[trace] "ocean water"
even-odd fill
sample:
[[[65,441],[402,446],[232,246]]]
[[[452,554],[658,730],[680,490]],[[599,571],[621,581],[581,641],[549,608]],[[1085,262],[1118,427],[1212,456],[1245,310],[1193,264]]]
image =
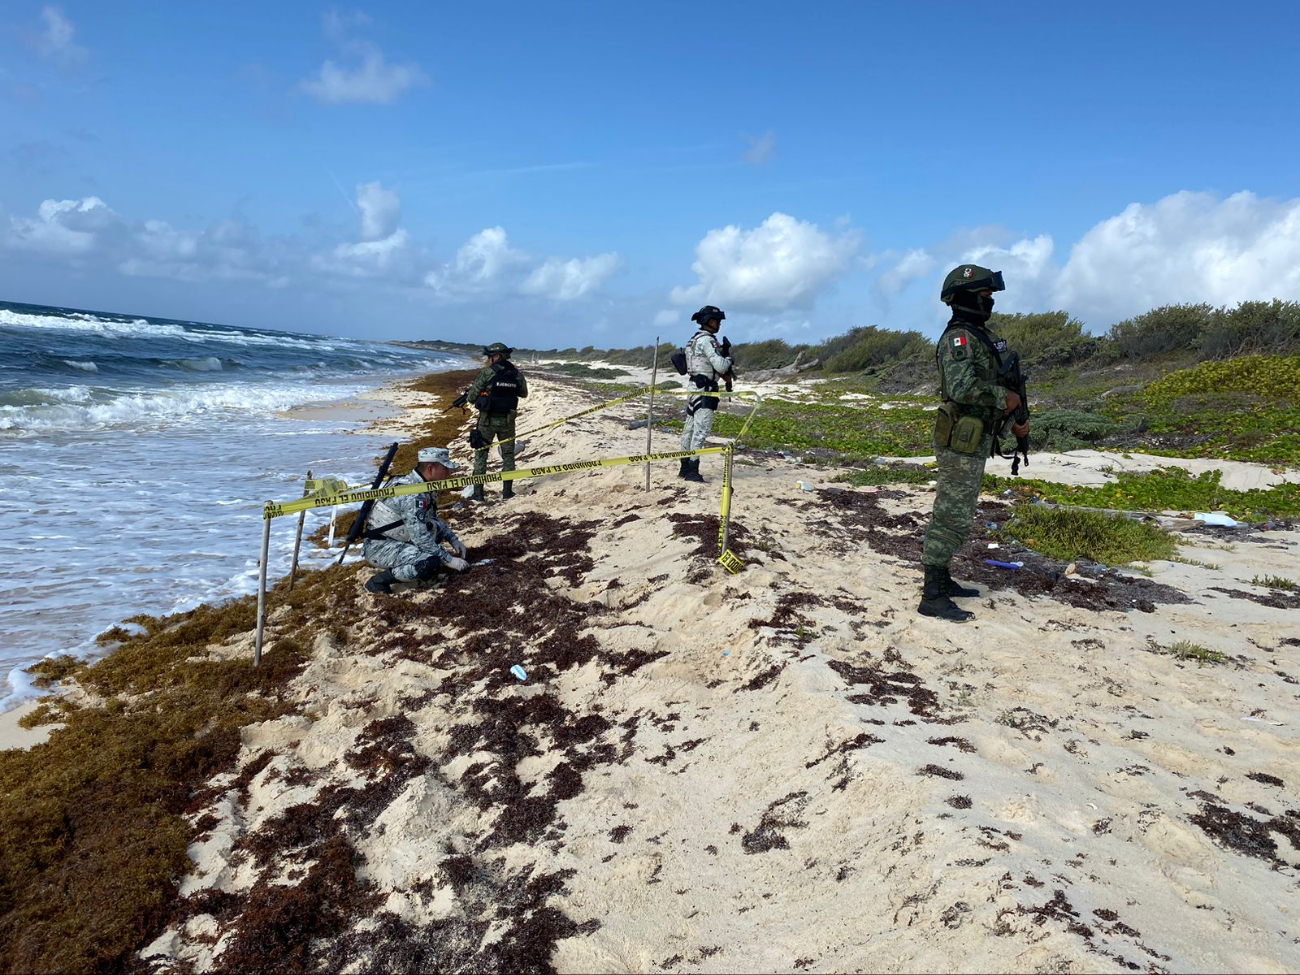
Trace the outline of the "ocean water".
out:
[[[94,653],[94,635],[134,613],[174,613],[210,601],[256,592],[262,502],[300,496],[305,471],[360,481],[384,446],[380,438],[349,433],[348,422],[282,416],[291,408],[352,398],[399,376],[455,368],[456,360],[384,343],[0,302],[0,628],[0,711],[33,693],[21,668],[55,652]],[[293,541],[293,518],[272,526],[271,577],[288,571]],[[307,532],[330,518],[328,511],[308,514]],[[309,552],[308,566],[325,564]]]

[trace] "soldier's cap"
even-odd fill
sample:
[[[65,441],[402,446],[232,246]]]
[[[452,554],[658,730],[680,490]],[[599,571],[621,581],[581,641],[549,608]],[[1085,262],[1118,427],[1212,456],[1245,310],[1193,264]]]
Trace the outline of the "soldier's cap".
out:
[[[417,460],[419,464],[432,463],[440,464],[450,470],[458,470],[462,466],[451,460],[448,448],[427,447],[419,450]]]
[[[488,346],[483,349],[483,354],[486,356],[500,355],[508,357],[514,350],[502,343],[498,342]]]

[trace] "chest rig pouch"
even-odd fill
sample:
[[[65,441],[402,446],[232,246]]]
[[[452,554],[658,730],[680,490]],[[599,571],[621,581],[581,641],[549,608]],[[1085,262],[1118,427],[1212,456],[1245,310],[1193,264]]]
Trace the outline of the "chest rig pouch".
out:
[[[949,401],[940,404],[937,410],[934,438],[935,447],[947,447],[963,454],[973,454],[979,451],[985,427],[984,421],[977,416],[960,414],[956,403]]]

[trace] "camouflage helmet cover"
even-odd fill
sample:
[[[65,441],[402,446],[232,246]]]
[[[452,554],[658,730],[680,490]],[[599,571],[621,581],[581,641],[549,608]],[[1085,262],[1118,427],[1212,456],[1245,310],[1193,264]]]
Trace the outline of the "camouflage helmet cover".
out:
[[[975,292],[984,290],[997,291],[1005,290],[1002,273],[972,264],[964,264],[953,269],[945,278],[941,292],[941,301],[951,305],[953,296],[958,292],[967,291]]]
[[[487,356],[501,355],[507,357],[514,351],[509,347],[502,343],[498,342],[485,347],[482,353]]]

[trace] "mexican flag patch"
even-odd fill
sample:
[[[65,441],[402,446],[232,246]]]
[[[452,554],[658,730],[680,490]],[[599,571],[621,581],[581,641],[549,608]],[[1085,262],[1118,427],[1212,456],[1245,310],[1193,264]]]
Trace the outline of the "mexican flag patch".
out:
[[[952,347],[966,347],[967,341],[965,336],[957,336],[952,339]]]

